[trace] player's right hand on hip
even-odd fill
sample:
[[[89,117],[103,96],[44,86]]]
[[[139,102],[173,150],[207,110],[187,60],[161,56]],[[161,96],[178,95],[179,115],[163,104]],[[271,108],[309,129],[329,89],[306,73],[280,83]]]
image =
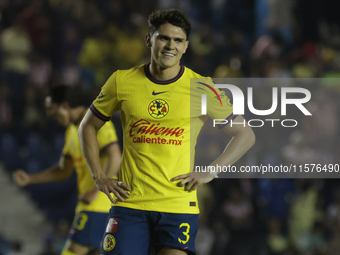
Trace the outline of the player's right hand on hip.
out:
[[[131,191],[131,189],[128,185],[123,182],[117,180],[117,179],[105,177],[100,177],[102,178],[97,178],[95,179],[95,183],[98,189],[107,195],[110,200],[112,203],[116,203],[115,199],[112,197],[110,193],[112,193],[117,197],[119,201],[124,202],[126,198],[127,199],[130,198],[129,194],[125,191]]]
[[[15,182],[16,182],[18,186],[23,187],[29,184],[30,183],[30,179],[29,174],[28,174],[24,171],[21,169],[18,170],[13,173],[13,178]]]

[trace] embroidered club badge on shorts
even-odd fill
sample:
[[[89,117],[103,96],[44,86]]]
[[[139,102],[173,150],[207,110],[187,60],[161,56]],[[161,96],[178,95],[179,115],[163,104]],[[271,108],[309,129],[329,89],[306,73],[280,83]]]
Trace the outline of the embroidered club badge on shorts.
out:
[[[116,241],[113,235],[109,234],[107,234],[104,239],[103,244],[103,249],[106,251],[110,251],[115,247]]]
[[[108,233],[115,233],[117,229],[119,219],[117,218],[110,218],[105,232]]]

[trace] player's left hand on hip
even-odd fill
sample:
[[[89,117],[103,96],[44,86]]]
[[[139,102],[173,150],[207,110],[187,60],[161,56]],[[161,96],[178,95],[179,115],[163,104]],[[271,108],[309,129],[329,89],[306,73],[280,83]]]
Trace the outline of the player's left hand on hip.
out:
[[[115,204],[116,202],[110,193],[112,193],[117,197],[119,201],[123,202],[130,197],[127,191],[131,191],[131,189],[128,185],[123,182],[117,180],[117,179],[105,177],[101,177],[96,179],[95,182],[98,189],[107,195],[111,202]]]
[[[181,180],[178,184],[179,187],[185,187],[185,190],[189,191],[196,190],[198,187],[203,185],[204,184],[209,182],[215,178],[210,174],[209,173],[195,172],[190,172],[192,173],[180,175],[175,177],[170,180],[172,182],[179,180]]]

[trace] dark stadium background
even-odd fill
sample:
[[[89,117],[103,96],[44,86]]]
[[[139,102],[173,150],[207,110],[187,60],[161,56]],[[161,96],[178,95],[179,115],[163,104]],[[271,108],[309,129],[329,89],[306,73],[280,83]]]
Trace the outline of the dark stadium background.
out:
[[[144,35],[148,32],[147,17],[154,9],[175,7],[184,10],[188,15],[193,25],[188,52],[184,55],[182,63],[200,74],[217,78],[336,78],[340,77],[340,18],[338,14],[340,2],[333,0],[215,0],[211,1],[197,0],[145,0],[1,0],[0,8],[0,160],[5,170],[4,175],[10,175],[16,168],[22,168],[31,173],[42,171],[46,167],[57,163],[63,144],[63,129],[55,122],[47,119],[44,110],[44,98],[51,85],[61,82],[77,88],[84,94],[84,103],[89,104],[95,98],[104,82],[114,71],[149,62],[149,51],[144,44]],[[340,196],[339,179],[220,179],[202,187],[199,193],[202,209],[200,232],[197,241],[199,255],[221,254],[236,255],[280,255],[299,255],[340,254]],[[300,128],[295,132],[285,132],[278,134],[281,130],[266,128],[256,130],[257,143],[238,164],[256,164],[260,162],[275,164],[279,162],[299,162],[303,154],[305,160],[317,156],[326,163],[339,162],[340,150],[339,142],[340,90],[339,85],[321,87],[312,91],[312,95],[317,95],[318,104],[311,118],[301,118]],[[54,228],[50,233],[40,233],[47,254],[55,254],[59,252],[72,219],[76,202],[75,173],[70,179],[61,183],[35,185],[24,188],[33,203],[43,210]],[[0,225],[0,254],[7,254],[21,243],[25,253],[26,241],[7,237]],[[223,146],[214,140],[214,134],[209,133],[199,139],[208,150],[206,157],[211,156]],[[115,114],[112,119],[121,138],[119,115]],[[0,207],[7,207],[0,200]],[[22,210],[19,203],[16,210]],[[291,150],[299,152],[292,155]]]

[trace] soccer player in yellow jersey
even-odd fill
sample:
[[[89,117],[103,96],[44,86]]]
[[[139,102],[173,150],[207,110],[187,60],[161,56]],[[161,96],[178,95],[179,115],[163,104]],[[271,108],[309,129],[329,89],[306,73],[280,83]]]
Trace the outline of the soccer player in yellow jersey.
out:
[[[198,226],[198,209],[196,191],[198,187],[213,180],[214,176],[209,173],[192,174],[194,153],[190,148],[194,148],[198,134],[207,116],[190,112],[190,78],[201,78],[210,84],[201,85],[213,88],[214,85],[210,78],[205,78],[180,64],[180,59],[187,49],[191,25],[185,14],[177,9],[153,12],[149,18],[149,33],[145,38],[146,44],[151,50],[151,63],[126,70],[119,70],[113,73],[104,86],[82,121],[79,129],[80,141],[82,149],[97,187],[113,202],[103,239],[101,254],[132,255],[148,255],[152,246],[157,255],[172,255],[195,254],[195,238]],[[117,109],[121,111],[123,131],[123,156],[118,180],[109,178],[103,170],[98,157],[99,148],[96,134]],[[225,125],[222,129],[233,138],[222,154],[211,165],[228,165],[236,162],[253,144],[255,140],[254,134],[250,126],[234,125]],[[243,123],[243,116],[233,116],[233,110],[228,98],[219,89],[215,90],[224,106],[219,108],[208,105],[207,113],[213,118],[233,120]],[[114,194],[118,199],[113,199],[110,193]]]
[[[79,144],[78,131],[79,124],[88,109],[81,105],[76,100],[77,96],[76,92],[68,86],[60,85],[51,89],[50,94],[45,100],[47,115],[55,119],[62,125],[67,128],[65,134],[65,143],[60,160],[58,165],[36,174],[29,174],[20,169],[13,174],[14,179],[19,186],[25,186],[30,184],[54,182],[65,180],[70,176],[75,169],[77,173],[77,182],[79,201],[76,207],[76,214],[73,225],[64,248],[61,255],[84,255],[94,249],[99,251],[101,240],[101,236],[105,229],[105,224],[111,204],[104,193],[99,192],[88,169]],[[117,138],[113,124],[109,120],[100,130],[97,135],[99,146],[98,156],[102,167],[105,171],[106,175],[112,177],[117,176],[121,158],[120,149],[117,142]]]

